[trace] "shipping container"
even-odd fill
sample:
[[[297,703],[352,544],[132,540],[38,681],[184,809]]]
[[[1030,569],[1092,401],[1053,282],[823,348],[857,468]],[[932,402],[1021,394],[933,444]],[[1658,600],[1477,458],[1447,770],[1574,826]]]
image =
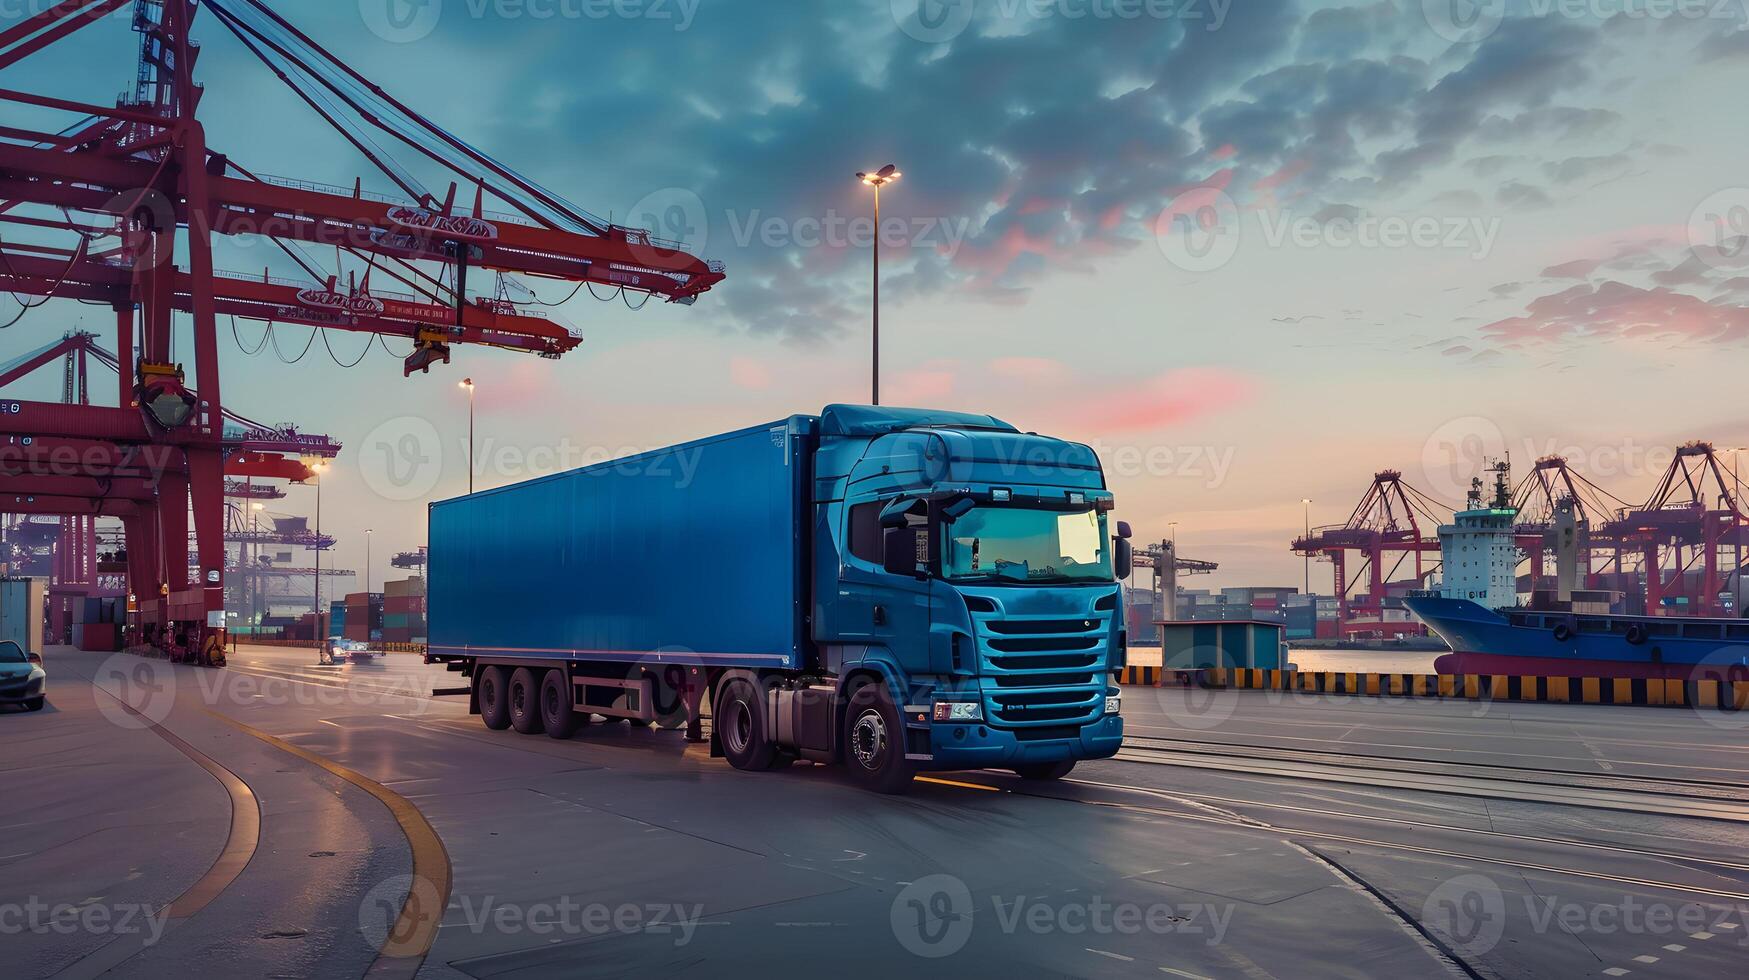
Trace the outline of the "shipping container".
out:
[[[430,509],[429,621],[433,652],[462,654],[481,649],[521,656],[564,658],[587,654],[594,659],[627,662],[646,661],[658,650],[666,663],[796,669],[803,655],[806,563],[799,529],[806,516],[809,467],[791,423],[775,423],[435,504]],[[694,555],[709,586],[687,590],[680,605],[669,588],[677,556]]]

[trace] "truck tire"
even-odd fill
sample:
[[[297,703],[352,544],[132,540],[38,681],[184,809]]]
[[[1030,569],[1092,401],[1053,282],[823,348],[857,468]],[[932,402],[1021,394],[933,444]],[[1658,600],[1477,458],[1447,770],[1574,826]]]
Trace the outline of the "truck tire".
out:
[[[547,735],[555,739],[568,739],[588,720],[588,714],[576,711],[574,705],[574,695],[568,674],[564,670],[553,669],[547,671],[541,681],[539,706],[542,725]]]
[[[1032,764],[1017,767],[1013,770],[1023,779],[1045,781],[1061,779],[1068,775],[1074,768],[1076,764],[1074,760],[1065,760],[1057,762]]]
[[[507,690],[507,699],[511,725],[520,734],[538,734],[543,730],[540,709],[540,683],[533,670],[521,666],[512,673]]]
[[[912,762],[905,758],[905,739],[903,722],[885,684],[874,681],[854,690],[849,699],[843,739],[845,764],[853,780],[868,789],[885,794],[903,793],[909,790],[916,770]]]
[[[776,748],[766,737],[766,729],[764,703],[754,685],[743,679],[735,678],[724,684],[718,692],[713,705],[712,722],[724,756],[735,768],[745,771],[765,771],[773,768],[777,760]]]
[[[475,682],[481,716],[486,728],[499,731],[507,729],[511,722],[508,704],[508,678],[506,669],[500,666],[487,666],[480,669]]]

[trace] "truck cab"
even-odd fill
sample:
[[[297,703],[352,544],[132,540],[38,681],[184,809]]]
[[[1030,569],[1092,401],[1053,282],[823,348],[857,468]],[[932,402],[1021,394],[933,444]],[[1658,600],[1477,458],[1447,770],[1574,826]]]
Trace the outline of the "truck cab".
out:
[[[820,416],[813,472],[814,535],[811,635],[823,673],[836,679],[840,704],[848,706],[839,753],[852,772],[875,763],[897,769],[893,779],[909,778],[906,769],[1007,768],[1034,779],[1063,776],[1076,760],[1111,757],[1122,743],[1119,691],[1112,678],[1124,666],[1125,642],[1119,580],[1129,572],[1127,529],[1109,520],[1113,502],[1095,452],[1083,445],[1029,433],[987,415],[834,404]],[[857,698],[858,689],[877,683],[897,703],[884,713],[876,695]],[[903,759],[879,758],[883,738]]]

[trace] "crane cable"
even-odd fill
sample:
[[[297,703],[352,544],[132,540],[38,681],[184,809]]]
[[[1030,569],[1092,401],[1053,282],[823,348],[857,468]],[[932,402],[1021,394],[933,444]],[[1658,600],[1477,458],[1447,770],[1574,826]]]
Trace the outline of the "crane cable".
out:
[[[329,341],[327,328],[318,328],[322,336],[324,345],[333,361],[342,368],[349,369],[356,367],[369,353],[373,345],[369,339],[358,357],[350,363],[345,363],[335,354]]]
[[[253,350],[249,350],[240,339],[236,316],[232,314],[230,320],[234,339],[239,349],[247,356],[255,356],[261,353],[267,344],[272,333],[272,322],[268,321],[264,329],[263,337]]]

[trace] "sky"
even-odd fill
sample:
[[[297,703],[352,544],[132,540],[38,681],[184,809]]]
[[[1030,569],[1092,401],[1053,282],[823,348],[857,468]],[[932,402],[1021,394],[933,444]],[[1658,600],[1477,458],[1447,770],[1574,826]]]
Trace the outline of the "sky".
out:
[[[365,351],[361,334],[314,338],[306,327],[220,320],[227,404],[248,416],[332,435],[347,447],[324,487],[324,528],[342,538],[334,560],[363,569],[363,529],[372,527],[376,582],[390,553],[424,543],[424,502],[467,490],[467,397],[458,380],[477,382],[477,482],[484,487],[869,396],[871,194],[851,175],[894,162],[905,176],[881,198],[883,401],[991,413],[1027,429],[1089,443],[1103,456],[1123,517],[1147,540],[1176,535],[1182,554],[1222,564],[1202,585],[1299,584],[1303,568],[1287,544],[1303,525],[1343,522],[1377,471],[1393,468],[1432,497],[1457,502],[1486,457],[1528,461],[1553,451],[1624,500],[1645,499],[1677,444],[1704,437],[1724,448],[1749,445],[1744,356],[1749,346],[1749,132],[1737,118],[1749,77],[1748,0],[1413,0],[1333,4],[1262,0],[271,0],[273,6],[354,67],[448,129],[592,212],[682,240],[727,266],[727,280],[690,307],[576,296],[559,307],[586,340],[561,361],[458,347],[453,364],[403,381],[397,341]],[[211,145],[257,172],[385,192],[394,188],[203,12],[202,115]],[[8,70],[4,86],[106,103],[132,82],[136,36],[114,17]],[[0,361],[74,328],[106,329],[107,313],[57,301],[0,333]],[[288,273],[282,258],[257,242],[225,241],[219,266]],[[59,379],[45,376],[23,394],[55,398]],[[304,509],[311,490],[293,487],[283,509]],[[535,281],[546,301],[569,292]],[[18,307],[0,295],[0,322]]]

